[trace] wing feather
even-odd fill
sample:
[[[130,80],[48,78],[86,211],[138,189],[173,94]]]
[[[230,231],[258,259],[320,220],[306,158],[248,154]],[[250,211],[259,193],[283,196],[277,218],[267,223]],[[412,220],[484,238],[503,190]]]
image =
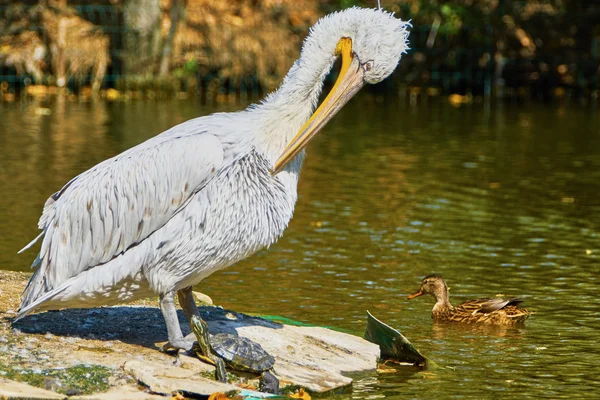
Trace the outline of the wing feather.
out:
[[[474,315],[478,313],[485,314],[490,314],[496,311],[504,308],[510,305],[516,305],[524,301],[518,298],[505,299],[500,298],[484,298],[480,299],[467,301],[456,306],[455,309],[464,314],[469,314]]]
[[[39,266],[24,292],[22,307],[32,302],[39,296],[89,268],[105,263],[146,238],[162,226],[183,207],[191,196],[205,185],[222,165],[224,157],[223,145],[216,136],[208,133],[187,134],[176,136],[169,131],[101,163],[71,180],[61,190],[50,197],[45,204],[39,223],[44,235],[39,255],[41,261]]]

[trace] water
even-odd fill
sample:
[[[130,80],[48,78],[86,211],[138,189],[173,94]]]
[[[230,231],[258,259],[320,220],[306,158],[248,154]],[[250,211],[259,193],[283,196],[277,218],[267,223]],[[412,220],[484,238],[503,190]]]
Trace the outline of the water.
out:
[[[600,246],[600,125],[596,111],[576,106],[507,105],[451,107],[443,101],[412,107],[401,101],[381,101],[364,94],[349,104],[311,144],[301,179],[295,216],[283,238],[269,249],[208,278],[197,288],[225,307],[253,313],[279,315],[314,324],[332,326],[359,334],[365,330],[365,309],[402,331],[423,353],[447,368],[430,373],[407,368],[391,373],[358,377],[353,391],[338,398],[371,399],[396,396],[425,398],[466,397],[506,397],[531,398],[591,397],[599,388],[600,301],[598,293]],[[47,103],[29,102],[0,105],[0,211],[0,269],[27,270],[35,254],[16,255],[16,251],[37,235],[36,225],[44,200],[77,173],[179,122],[214,111],[188,101],[66,103],[59,101]],[[417,289],[422,276],[439,272],[447,278],[453,302],[499,294],[524,297],[526,307],[536,312],[523,328],[485,328],[433,325],[430,316],[433,299],[423,297],[410,301],[405,296]],[[230,110],[238,107],[222,106],[217,110]]]

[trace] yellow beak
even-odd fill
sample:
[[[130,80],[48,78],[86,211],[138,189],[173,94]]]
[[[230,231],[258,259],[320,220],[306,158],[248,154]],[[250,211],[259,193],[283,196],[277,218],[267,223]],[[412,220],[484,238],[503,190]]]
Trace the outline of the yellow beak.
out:
[[[299,132],[286,147],[282,154],[276,162],[271,173],[274,175],[281,171],[287,163],[293,159],[342,107],[364,86],[364,73],[365,71],[358,58],[354,56],[352,49],[352,42],[350,38],[342,38],[338,43],[335,54],[342,56],[342,64],[339,76],[331,91],[311,117],[304,125]]]

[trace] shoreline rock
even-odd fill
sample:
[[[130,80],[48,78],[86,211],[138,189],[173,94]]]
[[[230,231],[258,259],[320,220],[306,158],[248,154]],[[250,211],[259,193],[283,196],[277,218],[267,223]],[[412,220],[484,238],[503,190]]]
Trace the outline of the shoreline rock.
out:
[[[50,376],[58,382],[49,393],[55,393],[58,398],[66,398],[69,393],[79,399],[105,399],[119,392],[118,398],[158,398],[157,394],[170,395],[177,392],[208,395],[216,391],[225,392],[240,390],[242,396],[263,395],[252,391],[258,377],[251,374],[232,371],[236,386],[213,381],[214,367],[186,354],[172,355],[160,353],[156,344],[166,338],[166,329],[155,299],[139,302],[134,305],[88,309],[76,309],[48,312],[32,315],[11,326],[11,321],[18,306],[19,296],[28,279],[28,274],[0,270],[0,291],[3,295],[0,301],[0,377],[8,382],[20,381],[40,386],[40,376]],[[302,387],[314,393],[322,393],[351,385],[352,380],[347,374],[376,371],[380,347],[359,337],[320,327],[288,325],[212,306],[203,306],[198,309],[208,324],[211,333],[225,332],[247,337],[261,344],[277,360],[273,372],[282,381],[282,386]],[[56,371],[75,370],[82,375],[69,381],[72,388],[60,384],[61,375]],[[102,385],[90,386],[85,377],[92,373]],[[190,332],[185,317],[180,312],[180,321],[185,334]],[[150,394],[140,389],[138,383],[149,389]],[[29,397],[30,393],[22,393],[20,397]]]

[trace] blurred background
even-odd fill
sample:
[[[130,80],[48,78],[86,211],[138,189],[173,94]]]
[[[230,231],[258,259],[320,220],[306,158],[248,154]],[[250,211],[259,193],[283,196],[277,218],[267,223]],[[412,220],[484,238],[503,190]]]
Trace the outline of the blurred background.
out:
[[[5,100],[11,100],[14,94],[46,92],[39,85],[68,88],[70,92],[85,96],[110,89],[108,97],[131,91],[135,95],[187,92],[211,101],[222,95],[258,96],[276,87],[298,55],[301,43],[311,25],[323,14],[354,5],[373,7],[377,1],[343,0],[246,0],[224,1],[200,0],[35,0],[13,1],[1,0],[0,5],[0,89]],[[596,100],[598,95],[600,36],[600,3],[581,0],[385,0],[382,7],[413,23],[409,57],[405,57],[393,77],[378,87],[414,95],[448,95],[545,99],[568,97]],[[454,101],[466,100],[455,96]]]

